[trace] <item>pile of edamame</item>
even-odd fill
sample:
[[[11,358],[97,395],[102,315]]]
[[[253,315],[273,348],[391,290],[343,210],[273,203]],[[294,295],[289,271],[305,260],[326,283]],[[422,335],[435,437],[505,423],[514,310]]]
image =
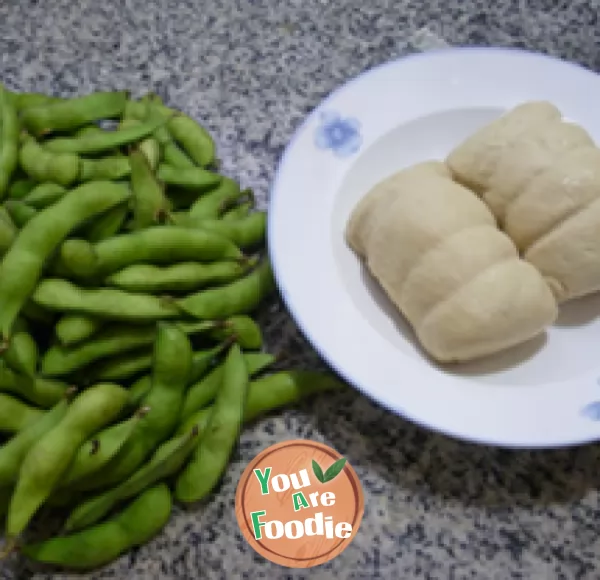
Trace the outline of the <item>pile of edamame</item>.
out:
[[[336,377],[320,372],[274,369],[275,357],[264,350],[262,332],[252,315],[274,289],[273,275],[264,248],[266,213],[255,210],[252,192],[218,171],[214,142],[209,133],[191,117],[168,107],[154,94],[135,99],[126,91],[99,92],[69,99],[31,93],[17,94],[0,87],[0,442],[0,520],[5,521],[5,554],[16,552],[38,562],[78,569],[100,567],[157,535],[169,520],[174,500],[188,505],[207,499],[216,491],[237,443],[243,424],[261,414],[341,386]],[[65,522],[59,534],[45,534],[43,523],[46,514],[58,514]],[[41,538],[32,537],[32,522],[40,522]]]

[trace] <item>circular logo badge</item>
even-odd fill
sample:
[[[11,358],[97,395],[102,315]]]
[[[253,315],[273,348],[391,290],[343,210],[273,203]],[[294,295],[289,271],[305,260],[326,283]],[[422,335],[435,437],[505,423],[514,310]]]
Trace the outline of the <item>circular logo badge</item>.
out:
[[[356,534],[364,513],[364,495],[356,473],[344,457],[326,445],[308,440],[291,440],[274,445],[259,453],[245,470],[238,485],[236,496],[236,514],[242,533],[253,548],[265,558],[280,565],[293,568],[309,568],[325,563],[340,554],[350,543]]]

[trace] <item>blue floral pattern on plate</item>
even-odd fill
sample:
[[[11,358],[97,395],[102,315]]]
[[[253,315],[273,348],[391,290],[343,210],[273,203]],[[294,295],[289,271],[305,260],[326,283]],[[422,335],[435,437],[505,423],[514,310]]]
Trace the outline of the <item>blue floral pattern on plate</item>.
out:
[[[354,118],[348,118],[344,119],[337,113],[330,111],[320,113],[320,124],[317,128],[315,134],[315,143],[317,147],[324,150],[331,149],[335,155],[341,158],[347,157],[355,153],[360,149],[362,142],[362,138],[360,132],[360,124],[358,120]]]

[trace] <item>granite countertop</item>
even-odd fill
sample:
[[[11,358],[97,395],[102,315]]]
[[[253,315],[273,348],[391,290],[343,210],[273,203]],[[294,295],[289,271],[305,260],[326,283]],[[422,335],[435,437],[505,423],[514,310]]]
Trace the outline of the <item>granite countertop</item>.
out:
[[[1,580],[70,578],[152,580],[262,578],[509,579],[593,579],[600,577],[600,498],[598,491],[599,446],[549,452],[512,452],[465,444],[425,431],[380,409],[351,389],[265,419],[246,429],[238,452],[218,495],[203,509],[176,513],[162,536],[103,570],[88,576],[29,571],[16,559],[0,564]],[[117,87],[140,93],[153,89],[171,104],[203,120],[216,137],[224,171],[257,191],[261,206],[267,206],[269,184],[282,150],[298,123],[327,93],[362,70],[407,53],[442,45],[492,45],[524,47],[571,59],[599,71],[598,0],[500,0],[496,2],[448,0],[346,0],[219,0],[204,2],[167,0],[141,1],[6,0],[0,3],[0,79],[12,89],[71,94]],[[233,509],[236,484],[246,463],[269,444],[298,436],[323,441],[347,456],[365,488],[365,516],[358,535],[348,549],[327,565],[309,571],[287,570],[267,562],[255,554],[239,533]],[[311,367],[323,365],[298,332],[280,303],[274,302],[263,315],[271,349],[282,354],[290,364]]]

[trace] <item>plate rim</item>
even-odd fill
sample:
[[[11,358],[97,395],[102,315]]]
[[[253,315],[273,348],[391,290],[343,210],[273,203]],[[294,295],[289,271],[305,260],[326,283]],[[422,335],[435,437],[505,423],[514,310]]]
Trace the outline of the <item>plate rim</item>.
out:
[[[538,443],[497,441],[456,431],[430,423],[418,417],[374,394],[342,368],[327,352],[326,348],[311,332],[290,298],[282,278],[279,255],[272,238],[276,213],[273,209],[281,195],[277,194],[281,174],[298,139],[314,121],[322,108],[368,76],[407,61],[422,60],[450,53],[475,53],[531,57],[559,64],[583,72],[600,80],[600,75],[591,69],[576,62],[542,52],[513,47],[477,46],[435,47],[434,48],[404,55],[370,67],[351,77],[331,91],[314,105],[292,133],[277,163],[269,190],[267,226],[267,249],[281,299],[295,323],[309,344],[324,362],[350,386],[379,407],[425,430],[446,436],[461,442],[506,449],[525,450],[544,450],[568,448],[589,444],[600,441],[600,434],[569,440],[561,440]]]

